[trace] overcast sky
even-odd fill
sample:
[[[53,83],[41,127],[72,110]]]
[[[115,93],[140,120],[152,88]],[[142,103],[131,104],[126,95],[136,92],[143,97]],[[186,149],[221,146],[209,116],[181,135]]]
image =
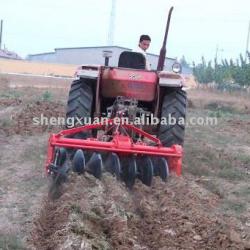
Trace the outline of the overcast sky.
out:
[[[140,34],[149,34],[152,39],[151,48],[147,51],[158,55],[162,42],[169,8],[174,5],[167,48],[167,56],[180,58],[183,54],[189,62],[199,61],[202,55],[209,59],[214,59],[217,45],[218,47],[218,58],[235,58],[241,53],[245,53],[248,27],[250,19],[250,0],[244,0],[151,0],[117,0],[116,7],[116,17],[114,31],[114,45],[133,48],[137,45]],[[4,19],[3,42],[8,49],[12,50],[24,57],[28,54],[51,52],[56,48],[69,47],[102,46],[107,45],[107,40],[111,7],[112,0],[44,0],[40,1],[28,0],[0,0],[0,19]]]

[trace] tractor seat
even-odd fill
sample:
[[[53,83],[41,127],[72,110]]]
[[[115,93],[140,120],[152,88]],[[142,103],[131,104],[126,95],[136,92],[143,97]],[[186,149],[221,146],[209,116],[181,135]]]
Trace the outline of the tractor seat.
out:
[[[137,69],[145,69],[146,67],[146,59],[144,55],[140,53],[134,52],[125,51],[121,53],[119,58],[118,67],[128,68]]]

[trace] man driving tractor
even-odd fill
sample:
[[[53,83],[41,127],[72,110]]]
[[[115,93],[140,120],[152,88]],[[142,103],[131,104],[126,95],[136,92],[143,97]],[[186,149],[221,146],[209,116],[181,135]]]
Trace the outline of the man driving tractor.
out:
[[[149,48],[151,41],[151,40],[150,36],[146,35],[141,35],[139,41],[138,47],[133,51],[136,52],[140,53],[144,55],[146,60],[146,68],[144,69],[149,70],[151,69],[150,64],[147,58],[146,50]]]

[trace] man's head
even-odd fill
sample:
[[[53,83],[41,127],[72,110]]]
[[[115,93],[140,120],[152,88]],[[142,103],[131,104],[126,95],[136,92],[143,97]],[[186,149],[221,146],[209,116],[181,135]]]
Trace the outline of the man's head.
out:
[[[141,35],[140,38],[139,43],[139,47],[143,50],[145,51],[149,48],[151,40],[150,36],[146,35]]]

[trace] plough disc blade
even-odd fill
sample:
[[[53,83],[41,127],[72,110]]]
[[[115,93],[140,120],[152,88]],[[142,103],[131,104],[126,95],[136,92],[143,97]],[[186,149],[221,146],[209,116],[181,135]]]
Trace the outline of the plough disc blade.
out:
[[[102,161],[102,157],[100,153],[93,153],[89,161],[87,162],[86,167],[86,171],[87,171],[92,174],[97,178],[100,179],[102,175],[103,164]]]
[[[55,155],[53,164],[52,164],[50,169],[52,173],[53,181],[54,179],[54,184],[59,184],[62,182],[67,180],[67,174],[69,170],[69,168],[67,164],[66,163],[67,156],[65,148],[57,148],[55,152]]]
[[[154,175],[156,176],[160,176],[163,181],[166,181],[169,175],[169,169],[168,164],[166,159],[162,157],[154,157],[153,159],[154,171]]]
[[[119,158],[117,154],[115,153],[110,153],[106,159],[104,163],[104,165],[105,169],[113,175],[115,175],[117,179],[120,179],[121,169],[120,159]]]
[[[83,151],[80,149],[79,149],[75,152],[72,162],[73,171],[79,173],[77,174],[81,174],[84,173],[85,169],[85,157]]]
[[[137,163],[138,167],[139,177],[143,184],[148,185],[146,186],[151,186],[152,181],[154,172],[153,169],[153,164],[150,157],[146,156],[142,156],[137,159],[138,165]]]
[[[63,166],[64,162],[65,162],[67,157],[66,150],[65,148],[60,148],[56,150],[55,158],[55,162],[54,164],[58,166]]]
[[[62,183],[66,181],[67,181],[67,177],[69,169],[69,167],[66,160],[67,160],[67,156],[66,151],[64,148],[63,148],[56,149],[55,154],[53,165],[52,163],[50,166],[51,178],[51,182],[49,188],[49,197],[53,199],[59,198],[61,194],[61,190],[60,188]]]
[[[123,178],[125,183],[128,188],[132,188],[135,183],[136,178],[138,173],[137,172],[137,166],[136,162],[135,157],[131,157],[133,158],[128,158],[127,157],[126,162],[123,163],[122,168]]]

